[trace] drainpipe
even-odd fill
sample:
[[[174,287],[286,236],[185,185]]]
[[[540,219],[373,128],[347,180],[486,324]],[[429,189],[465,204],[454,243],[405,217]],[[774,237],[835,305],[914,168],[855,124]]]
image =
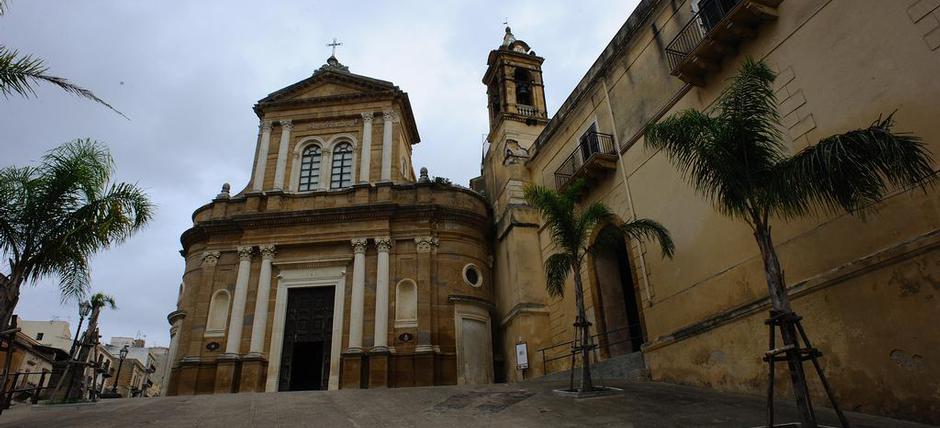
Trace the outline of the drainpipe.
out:
[[[630,212],[630,217],[629,222],[637,218],[627,177],[625,171],[625,166],[619,145],[620,141],[612,112],[612,108],[610,102],[606,82],[602,81],[609,117],[612,125],[612,133],[614,137],[617,148],[617,153],[620,173],[625,191]],[[639,241],[639,253],[641,276],[643,280],[643,293],[645,296],[646,306],[653,306],[652,298],[646,265],[643,243]]]

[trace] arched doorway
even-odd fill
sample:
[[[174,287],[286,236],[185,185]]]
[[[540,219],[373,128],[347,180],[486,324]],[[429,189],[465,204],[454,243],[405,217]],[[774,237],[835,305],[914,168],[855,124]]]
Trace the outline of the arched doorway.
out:
[[[606,337],[600,336],[600,345],[606,348],[610,356],[614,356],[639,351],[646,338],[642,323],[637,288],[634,283],[634,278],[626,243],[622,233],[613,225],[608,225],[601,232],[601,236],[610,237],[608,243],[594,256],[594,265],[597,282],[597,289],[600,299],[600,307],[607,333]]]

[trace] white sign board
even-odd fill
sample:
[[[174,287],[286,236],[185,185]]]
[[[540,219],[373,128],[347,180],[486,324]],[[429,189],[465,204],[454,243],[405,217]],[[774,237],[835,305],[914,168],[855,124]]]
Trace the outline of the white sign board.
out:
[[[516,360],[518,369],[527,369],[528,365],[527,348],[526,343],[521,343],[516,345]]]

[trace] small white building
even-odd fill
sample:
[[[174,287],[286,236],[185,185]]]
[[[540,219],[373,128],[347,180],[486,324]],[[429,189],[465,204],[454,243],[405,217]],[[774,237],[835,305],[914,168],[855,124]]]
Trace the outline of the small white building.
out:
[[[42,345],[59,349],[67,353],[71,350],[72,340],[69,322],[58,320],[38,321],[18,320],[17,324],[23,334]]]

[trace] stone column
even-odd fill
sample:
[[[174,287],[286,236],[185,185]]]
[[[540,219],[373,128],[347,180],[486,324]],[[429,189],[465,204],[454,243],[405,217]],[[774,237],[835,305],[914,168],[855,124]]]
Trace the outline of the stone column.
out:
[[[179,335],[182,322],[186,316],[186,312],[182,310],[176,310],[168,315],[167,319],[171,326],[170,333],[171,338],[164,369],[164,376],[161,380],[161,396],[166,396],[171,381],[173,377],[173,372],[174,366],[178,366],[177,361],[177,355],[179,347]],[[177,387],[174,392],[178,391]]]
[[[351,296],[350,313],[350,321],[349,342],[347,352],[362,352],[362,342],[364,310],[365,278],[365,253],[367,245],[367,239],[363,238],[358,238],[351,241],[354,252],[354,259]]]
[[[389,251],[393,241],[388,237],[379,237],[375,239],[378,252],[377,259],[376,293],[375,302],[374,343],[373,352],[383,352],[387,350],[389,291]]]
[[[431,321],[433,316],[432,311],[432,257],[433,251],[438,245],[438,239],[432,236],[415,237],[417,256],[417,313],[418,317],[415,353],[415,386],[430,386],[435,384],[435,357],[433,349]]]
[[[283,190],[288,151],[292,126],[292,120],[281,120],[279,122],[282,128],[276,165],[274,189],[277,190]]]
[[[367,113],[361,113],[363,121],[363,130],[361,152],[360,156],[359,183],[368,183],[370,180],[371,154],[372,130],[373,115],[372,111]]]
[[[381,178],[382,181],[391,181],[391,167],[392,145],[393,126],[395,118],[393,112],[383,112],[383,144],[382,155]]]
[[[253,322],[249,353],[259,355],[263,352],[263,348],[266,332],[266,324],[268,315],[269,297],[271,287],[272,273],[272,262],[275,255],[275,249],[274,245],[260,246],[260,252],[262,257]]]
[[[252,254],[252,246],[238,246],[238,252],[240,261],[237,273],[236,284],[232,306],[226,342],[225,354],[237,355],[239,351],[244,321],[244,314],[250,270]]]
[[[326,148],[321,148],[321,168],[318,186],[320,190],[328,190],[330,187],[332,164],[332,155],[330,150]]]
[[[263,190],[263,186],[269,147],[270,145],[271,128],[272,124],[271,121],[263,121],[260,126],[261,132],[259,147],[252,189],[254,191],[259,191]]]

